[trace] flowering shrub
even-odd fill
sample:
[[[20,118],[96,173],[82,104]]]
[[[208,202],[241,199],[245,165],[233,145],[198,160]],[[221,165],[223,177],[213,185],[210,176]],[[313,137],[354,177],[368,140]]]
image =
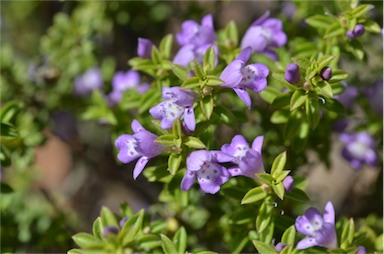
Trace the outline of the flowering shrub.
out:
[[[129,40],[135,42],[134,56],[126,60],[130,67],[116,68],[117,60],[94,52],[99,38],[112,31],[106,3],[79,3],[71,17],[60,12],[55,16],[54,23],[41,42],[42,65],[30,67],[30,77],[13,64],[10,49],[3,45],[2,80],[6,83],[2,94],[1,123],[1,166],[8,171],[20,172],[34,161],[32,155],[22,163],[18,160],[44,143],[43,131],[49,122],[49,116],[60,109],[67,108],[81,119],[94,122],[106,129],[112,144],[107,147],[127,174],[138,180],[144,179],[162,190],[155,193],[159,199],[147,209],[134,210],[122,199],[120,211],[113,211],[105,205],[89,230],[72,230],[74,245],[67,245],[67,253],[153,253],[157,252],[172,253],[250,252],[267,253],[368,253],[382,250],[382,216],[353,219],[348,212],[333,204],[333,197],[313,207],[312,198],[307,192],[307,175],[299,168],[311,164],[310,153],[331,169],[331,147],[340,143],[339,158],[349,165],[351,172],[355,173],[362,169],[382,173],[382,130],[382,102],[376,94],[382,92],[382,66],[364,66],[373,57],[368,50],[382,50],[372,40],[382,42],[382,29],[372,18],[373,4],[350,1],[328,2],[319,10],[310,9],[310,1],[284,2],[296,10],[295,15],[289,15],[281,3],[275,3],[280,10],[261,13],[251,25],[230,22],[223,28],[216,26],[214,14],[202,15],[201,23],[191,18],[179,24],[177,32],[165,35],[160,41],[143,34]],[[10,199],[2,205],[2,216],[13,214],[11,197],[18,192],[13,176],[2,179],[1,193]],[[60,134],[72,142],[75,131]],[[370,77],[360,76],[362,66],[367,67]],[[18,251],[12,246],[6,246],[3,251]],[[59,125],[71,124],[66,117]],[[325,205],[323,214],[317,209]],[[58,213],[65,222],[65,214]]]

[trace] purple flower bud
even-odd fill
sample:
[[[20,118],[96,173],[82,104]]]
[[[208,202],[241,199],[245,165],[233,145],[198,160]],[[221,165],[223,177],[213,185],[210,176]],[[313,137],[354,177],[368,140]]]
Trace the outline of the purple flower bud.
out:
[[[358,246],[356,254],[366,254],[366,250],[364,246]]]
[[[291,191],[294,185],[294,180],[292,176],[288,176],[283,180],[283,184],[286,191],[289,192]]]
[[[103,231],[103,236],[106,237],[112,234],[117,235],[119,231],[115,226],[106,226]]]
[[[123,217],[119,222],[120,229],[121,227],[122,229],[125,223],[129,218],[130,217]]]
[[[296,64],[289,64],[286,69],[285,74],[284,76],[285,80],[291,84],[297,84],[300,80],[300,70],[298,65]]]
[[[283,248],[287,246],[288,244],[282,242],[278,242],[280,243],[276,244],[275,249],[276,252],[280,252],[284,249]]]
[[[323,80],[328,81],[330,78],[331,80],[332,74],[332,68],[330,67],[324,67],[320,72],[320,76]]]
[[[93,90],[95,90],[100,89],[103,85],[103,78],[101,72],[98,68],[92,68],[87,71],[83,74],[79,76],[75,79],[75,87],[74,87],[76,95],[82,96],[86,96],[91,94]]]
[[[151,58],[152,51],[152,47],[153,45],[151,41],[147,39],[142,38],[138,38],[138,44],[137,53],[139,57],[144,58]]]
[[[353,39],[357,38],[357,37],[361,36],[365,33],[365,29],[364,25],[360,24],[356,25],[352,31],[348,30],[346,34],[348,38]]]

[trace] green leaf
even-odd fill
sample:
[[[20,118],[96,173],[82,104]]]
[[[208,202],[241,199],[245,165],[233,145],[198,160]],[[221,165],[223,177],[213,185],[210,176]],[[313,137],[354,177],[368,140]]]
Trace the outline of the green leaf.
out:
[[[155,139],[155,142],[162,144],[168,145],[172,145],[176,142],[174,142],[176,138],[174,135],[175,134],[166,134],[162,135]]]
[[[305,107],[307,119],[312,129],[315,129],[317,126],[320,120],[320,110],[319,101],[316,94],[310,93],[309,99],[306,102],[306,107]]]
[[[200,107],[202,112],[206,118],[208,120],[209,120],[213,111],[214,105],[213,97],[211,96],[206,96],[201,99],[203,100],[200,100]]]
[[[1,136],[7,137],[11,137],[14,138],[19,136],[19,134],[17,130],[12,125],[1,122],[0,125],[0,132]]]
[[[363,4],[361,5],[360,5],[355,8],[351,11],[351,13],[354,18],[358,18],[363,16],[369,12],[370,10],[374,8],[374,6],[369,4]]]
[[[121,237],[121,242],[123,246],[125,246],[129,243],[133,241],[140,230],[142,226],[144,214],[144,210],[140,210],[137,214],[129,218],[124,225],[119,234],[119,237]]]
[[[261,234],[270,224],[272,218],[272,214],[271,213],[274,207],[268,204],[268,206],[264,201],[260,208],[256,220],[256,228],[258,233]]]
[[[285,230],[282,236],[281,241],[282,242],[290,245],[294,245],[295,244],[296,230],[294,225],[291,226]]]
[[[275,124],[283,124],[287,122],[289,118],[290,112],[290,110],[286,110],[280,109],[282,110],[275,111],[272,115],[270,121]]]
[[[375,33],[381,33],[381,27],[374,21],[369,19],[367,20],[363,23],[366,31],[368,32]]]
[[[169,59],[171,55],[173,40],[173,35],[171,34],[167,34],[161,41],[159,47],[161,53],[165,59]]]
[[[103,245],[101,241],[100,241],[90,234],[82,232],[80,233],[78,233],[72,236],[73,241],[81,248],[85,249],[90,248],[102,247]]]
[[[206,85],[211,86],[217,86],[223,84],[223,81],[217,77],[213,75],[207,75],[206,79],[207,77]]]
[[[185,138],[184,144],[189,147],[191,148],[202,149],[206,149],[206,147],[205,145],[199,138],[191,136],[189,136]]]
[[[325,34],[324,39],[330,39],[330,38],[346,34],[344,29],[340,24],[339,22],[334,22],[333,24],[329,26]]]
[[[344,249],[348,247],[352,244],[354,236],[355,231],[354,222],[353,218],[349,218],[351,219],[344,225],[341,237],[341,248]]]
[[[323,55],[325,56],[321,56],[317,61],[318,67],[317,71],[320,72],[324,67],[329,66],[329,65],[335,58],[335,56]]]
[[[343,105],[336,99],[328,98],[323,98],[323,102],[321,105],[326,109],[336,113],[339,115],[344,115],[345,113],[345,109]]]
[[[169,171],[171,175],[175,175],[178,170],[180,165],[183,158],[184,157],[179,154],[175,153],[171,153],[171,154],[168,159],[168,171]]]
[[[226,34],[227,38],[231,41],[231,45],[232,47],[236,47],[238,44],[238,32],[236,24],[232,19],[227,25],[225,29]]]
[[[258,173],[257,176],[261,182],[266,184],[268,185],[273,184],[271,183],[275,180],[274,179],[270,174],[266,173]]]
[[[282,93],[281,90],[281,89],[271,86],[267,86],[264,90],[259,93],[259,94],[264,101],[270,104],[274,101],[274,99]]]
[[[348,76],[349,75],[345,72],[341,70],[337,69],[336,70],[332,70],[332,77],[328,82],[332,84],[335,83],[345,80]]]
[[[292,111],[296,109],[302,105],[306,102],[308,96],[307,95],[305,91],[301,89],[298,89],[293,93],[291,98],[290,101],[290,110]]]
[[[282,182],[280,182],[280,183],[272,185],[272,187],[276,195],[282,200],[284,199],[285,190],[284,186]]]
[[[20,102],[14,101],[10,101],[3,105],[0,110],[0,121],[3,123],[11,123],[19,112],[22,110],[22,106]]]
[[[7,167],[11,165],[11,161],[10,158],[9,153],[6,148],[5,150],[4,143],[5,142],[1,141],[2,146],[0,146],[0,165],[3,167]]]
[[[274,248],[274,247],[269,244],[267,244],[263,242],[255,240],[252,241],[254,245],[258,251],[259,253],[266,254],[277,254],[277,253]]]
[[[280,108],[286,106],[290,104],[291,94],[292,96],[293,92],[287,92],[278,96],[273,100],[272,105],[272,106],[276,108]]]
[[[173,238],[173,241],[176,246],[177,250],[177,253],[185,253],[187,244],[187,235],[186,231],[184,227],[181,227],[175,234]]]
[[[162,59],[161,58],[160,52],[156,46],[154,46],[153,45],[152,50],[151,56],[153,63],[158,64],[160,64]]]
[[[92,229],[93,233],[93,235],[97,238],[101,240],[103,237],[103,230],[106,225],[103,224],[101,219],[102,218],[98,217],[97,218],[93,223]]]
[[[82,250],[76,249],[71,249],[66,253],[69,254],[82,254],[84,253],[80,251]]]
[[[305,21],[306,23],[315,28],[327,29],[328,27],[334,23],[334,18],[330,16],[319,15],[315,15],[305,19]]]
[[[267,193],[264,192],[261,186],[257,187],[256,187],[248,191],[243,198],[241,202],[241,204],[247,204],[256,202],[263,199],[267,196]]]
[[[318,92],[326,97],[331,98],[333,97],[333,93],[331,85],[326,81],[325,80],[317,84],[317,90]]]
[[[173,126],[172,127],[172,132],[174,136],[174,137],[179,138],[181,138],[183,135],[181,125],[181,123],[179,119],[176,119],[174,122]]]
[[[288,176],[291,171],[289,170],[284,170],[279,173],[281,174],[276,175],[275,180],[276,183],[280,183],[281,182]]]
[[[161,246],[162,243],[158,235],[152,234],[147,234],[143,236],[138,240],[140,247],[141,247],[145,249],[153,250],[154,249]]]
[[[162,242],[162,248],[165,254],[171,254],[178,253],[177,250],[176,246],[174,244],[166,235],[162,234],[160,234]]]
[[[192,64],[193,69],[196,75],[200,80],[204,80],[205,78],[205,74],[203,69],[199,63],[195,61]]]
[[[215,52],[213,46],[210,46],[206,51],[204,55],[203,66],[203,67],[205,71],[208,67],[210,69],[209,74],[212,71],[215,65],[216,57]],[[208,74],[207,72],[206,74]]]
[[[260,235],[260,240],[265,243],[270,243],[272,241],[274,234],[274,225],[275,225],[273,220],[272,220],[269,225]]]
[[[188,69],[183,66],[176,64],[172,64],[172,70],[175,75],[181,80],[183,80],[183,81],[188,79]]]
[[[364,60],[365,56],[365,53],[362,45],[360,41],[358,40],[351,40],[350,44],[352,47],[352,49],[350,51],[356,58],[360,60]]]
[[[119,227],[119,226],[114,214],[106,207],[104,205],[101,210],[101,214],[100,215],[102,223],[105,226],[112,226]]]
[[[309,200],[309,198],[305,192],[300,189],[296,188],[293,188],[290,192],[286,192],[285,195],[285,197],[295,201],[302,202],[310,201]]]
[[[186,80],[182,83],[181,87],[185,88],[186,89],[192,89],[198,87],[200,87],[200,79],[197,77],[193,77],[191,78]]]
[[[271,173],[272,177],[276,179],[284,169],[287,159],[286,152],[285,150],[284,152],[280,153],[274,160],[272,164]]]
[[[7,184],[3,182],[0,182],[0,193],[2,194],[6,194],[13,193],[13,189]]]

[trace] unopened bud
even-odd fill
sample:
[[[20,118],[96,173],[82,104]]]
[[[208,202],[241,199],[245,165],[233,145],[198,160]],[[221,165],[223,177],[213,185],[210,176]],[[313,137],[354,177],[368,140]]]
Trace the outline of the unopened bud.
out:
[[[359,24],[357,25],[356,25],[352,31],[350,30],[348,30],[346,34],[348,38],[352,39],[356,39],[354,38],[361,36],[365,33],[365,29],[364,25],[360,24]]]
[[[286,69],[284,76],[285,80],[291,84],[297,84],[300,80],[300,70],[298,65],[296,64],[289,64]]]
[[[283,184],[286,191],[289,192],[292,190],[294,184],[294,180],[293,180],[292,176],[288,176],[283,180]]]
[[[112,234],[113,234],[117,235],[119,230],[114,226],[106,226],[103,231],[103,236],[106,237]]]
[[[332,74],[332,68],[330,67],[324,67],[320,72],[320,76],[323,80],[328,81],[330,78],[331,80]]]
[[[125,217],[123,218],[119,221],[119,225],[122,229],[125,223],[129,218],[130,217]]]
[[[271,192],[270,187],[266,184],[262,184],[261,186],[262,190],[266,193],[270,193]]]

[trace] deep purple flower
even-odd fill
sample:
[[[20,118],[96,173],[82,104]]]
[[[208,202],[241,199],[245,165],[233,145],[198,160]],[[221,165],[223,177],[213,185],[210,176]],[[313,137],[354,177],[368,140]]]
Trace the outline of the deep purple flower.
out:
[[[235,135],[230,144],[225,144],[221,147],[221,151],[234,157],[233,161],[237,166],[228,169],[231,175],[232,176],[236,176],[241,175],[253,178],[255,178],[257,173],[264,172],[264,168],[262,159],[261,154],[263,140],[264,136],[259,136],[255,138],[252,144],[252,147],[249,147],[249,145],[245,138],[241,135]]]
[[[134,133],[133,135],[127,134],[122,134],[116,139],[114,144],[119,151],[117,155],[118,160],[123,163],[126,164],[131,162],[138,158],[139,158],[136,164],[134,169],[133,174],[135,180],[140,174],[149,160],[150,159],[161,154],[165,152],[166,150],[165,146],[154,141],[158,138],[158,136],[144,129],[141,125],[137,120],[133,120],[131,126]]]
[[[315,246],[319,246],[332,249],[337,247],[337,238],[335,228],[335,213],[334,208],[331,202],[327,202],[323,217],[320,213],[316,208],[310,208],[305,211],[304,215],[297,217],[295,224],[296,230],[300,233],[309,237],[299,241],[296,247],[298,249],[304,249]]]
[[[202,20],[201,25],[196,22],[192,20],[188,20],[182,23],[182,31],[176,34],[176,38],[180,46],[188,45],[192,45],[196,47],[203,46],[203,45],[212,44],[216,40],[216,36],[213,25],[213,19],[211,14],[205,16]]]
[[[104,226],[103,232],[103,236],[106,237],[112,234],[117,235],[119,231],[115,226],[106,226],[105,228]]]
[[[283,184],[286,191],[289,192],[291,191],[294,185],[294,181],[293,177],[288,175],[283,181]]]
[[[365,33],[365,29],[364,25],[360,24],[357,24],[352,31],[350,30],[348,30],[346,34],[348,38],[353,39],[354,39],[361,36]]]
[[[138,90],[139,93],[144,93],[148,90],[149,86],[149,84],[145,83],[141,83],[140,79],[140,75],[137,71],[133,70],[129,70],[125,72],[122,71],[116,72],[113,78],[112,85],[112,90],[108,97],[109,104],[112,106],[120,102],[121,99],[123,94],[126,90],[134,88]]]
[[[334,98],[340,101],[346,109],[350,109],[353,105],[359,93],[357,88],[353,86],[348,85],[345,83],[341,83],[344,85],[345,89],[343,93],[339,94],[334,96]]]
[[[123,217],[119,222],[120,229],[121,227],[122,229],[125,223],[129,218],[130,217]]]
[[[168,129],[172,128],[174,121],[184,116],[184,122],[189,131],[193,131],[196,125],[194,112],[193,105],[196,98],[197,94],[191,90],[187,90],[176,87],[163,87],[162,92],[162,97],[166,100],[160,103],[149,110],[150,114],[155,118],[161,120],[160,126],[164,129]]]
[[[86,96],[91,94],[93,90],[95,90],[100,89],[103,85],[103,78],[101,73],[99,69],[95,67],[88,70],[83,74],[79,76],[75,79],[75,84],[74,90],[75,88],[75,94],[81,96]]]
[[[377,113],[378,115],[382,117],[383,115],[383,80],[378,80],[372,85],[366,87],[365,89],[365,93],[367,97],[369,103],[373,111]]]
[[[253,52],[261,53],[265,54],[274,60],[277,60],[277,55],[271,48],[277,47],[281,47],[285,45],[287,41],[287,37],[283,30],[283,28],[281,20],[273,18],[269,18],[270,13],[268,10],[265,14],[255,21],[253,23],[249,29],[246,32],[241,42],[241,48],[244,49],[248,47],[252,48]]]
[[[345,145],[342,151],[342,155],[346,160],[350,162],[351,166],[355,169],[359,169],[365,164],[372,165],[370,166],[375,166],[377,161],[377,156],[375,150],[375,142],[372,136],[367,132],[360,132],[356,133],[343,133],[339,135],[340,139]]]
[[[248,88],[255,92],[259,92],[265,89],[267,84],[267,77],[269,73],[269,69],[266,65],[259,63],[246,65],[252,53],[252,49],[249,46],[241,51],[241,52],[234,61],[233,61],[225,68],[219,78],[225,82],[221,86],[232,88],[249,109],[251,105],[251,100],[249,95],[245,88]]]
[[[356,254],[366,254],[366,250],[364,246],[359,246],[358,245]]]
[[[147,39],[143,38],[138,38],[138,42],[137,53],[138,56],[145,59],[147,58],[151,58],[152,53],[152,49],[153,45],[151,41]]]
[[[215,65],[216,66],[218,62],[218,48],[216,45],[212,44],[207,44],[197,47],[193,46],[195,45],[188,44],[180,48],[180,49],[176,54],[173,60],[173,63],[181,65],[187,67],[190,62],[195,61],[202,65],[203,64],[204,56],[209,47],[213,47],[216,56]]]
[[[291,84],[297,84],[300,80],[300,70],[298,65],[296,64],[288,64],[288,65],[285,72],[284,76],[285,80]]]
[[[226,182],[227,182],[230,177],[230,175],[225,167],[217,163],[221,163],[233,161],[233,157],[227,154],[217,151],[198,150],[193,152],[189,154],[186,161],[187,169],[181,183],[181,189],[185,191],[190,189],[195,181],[196,177],[197,177],[200,187],[204,192],[212,194],[216,193],[220,190],[220,186]]]
[[[320,72],[320,76],[323,80],[328,81],[330,78],[331,80],[332,74],[332,68],[330,67],[324,67]]]

